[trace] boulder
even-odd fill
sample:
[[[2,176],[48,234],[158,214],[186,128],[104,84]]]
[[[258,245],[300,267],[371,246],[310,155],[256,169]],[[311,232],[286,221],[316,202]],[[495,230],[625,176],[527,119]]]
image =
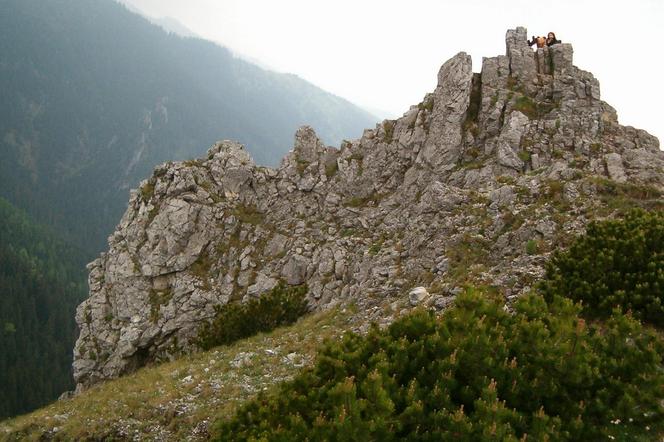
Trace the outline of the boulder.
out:
[[[421,304],[431,296],[425,287],[416,287],[409,291],[408,298],[411,306],[416,306]]]

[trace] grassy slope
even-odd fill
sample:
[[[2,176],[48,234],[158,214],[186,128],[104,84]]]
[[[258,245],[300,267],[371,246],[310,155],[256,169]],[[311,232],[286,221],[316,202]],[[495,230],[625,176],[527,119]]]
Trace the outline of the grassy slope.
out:
[[[219,418],[231,417],[239,406],[262,390],[276,391],[277,384],[290,379],[303,367],[312,365],[318,348],[327,339],[340,339],[343,334],[367,321],[353,309],[334,309],[304,317],[294,325],[242,340],[230,346],[218,347],[210,351],[183,357],[175,361],[141,369],[136,373],[98,385],[74,398],[57,402],[32,413],[0,423],[0,441],[75,440],[148,440],[158,441],[207,440],[209,425]],[[664,428],[654,429],[653,439],[637,439],[664,441]],[[402,313],[397,310],[391,310],[398,316]]]
[[[230,416],[239,404],[257,393],[293,376],[300,367],[313,363],[316,350],[325,339],[338,339],[350,326],[351,316],[348,310],[333,310],[308,316],[293,325],[240,341],[231,346],[219,347],[211,351],[187,356],[172,362],[142,369],[131,375],[96,386],[74,398],[60,401],[32,413],[0,423],[0,440],[41,440],[45,439],[66,440],[132,439],[137,440],[201,440],[207,438],[207,429],[210,422],[220,416]]]

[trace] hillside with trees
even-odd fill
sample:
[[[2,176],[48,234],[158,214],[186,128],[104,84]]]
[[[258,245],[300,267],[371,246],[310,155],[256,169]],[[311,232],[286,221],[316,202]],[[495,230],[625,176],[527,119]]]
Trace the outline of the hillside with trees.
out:
[[[0,195],[52,226],[93,256],[104,248],[106,238],[122,215],[130,192],[160,162],[198,157],[218,139],[233,139],[244,143],[258,163],[275,165],[291,147],[296,127],[306,124],[316,127],[326,142],[337,144],[344,138],[358,137],[364,128],[373,126],[375,119],[365,111],[292,75],[268,71],[235,57],[229,50],[207,41],[170,34],[112,0],[4,0],[0,17],[0,102],[0,150],[4,159],[0,164]]]
[[[84,260],[83,253],[59,240],[48,228],[38,225],[23,212],[13,207],[5,199],[0,199],[0,418],[31,410],[55,399],[65,390],[74,387],[71,372],[72,348],[76,335],[74,313],[76,306],[86,295]]]

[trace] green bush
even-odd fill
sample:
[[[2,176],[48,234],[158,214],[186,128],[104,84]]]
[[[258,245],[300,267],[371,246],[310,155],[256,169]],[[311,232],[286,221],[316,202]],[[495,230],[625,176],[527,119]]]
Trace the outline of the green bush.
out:
[[[664,397],[661,353],[664,346],[655,334],[643,330],[639,322],[618,312],[602,326],[588,325],[578,316],[580,307],[561,297],[555,297],[548,305],[540,295],[527,295],[516,302],[513,313],[506,311],[502,302],[469,291],[458,296],[455,306],[438,319],[432,312],[419,311],[398,320],[383,332],[374,326],[365,337],[351,334],[338,343],[328,343],[321,352],[314,367],[303,372],[272,395],[260,394],[258,398],[244,405],[232,419],[218,422],[213,429],[216,440],[381,440],[461,441],[480,440],[606,440],[609,436],[622,440],[651,437],[656,425],[664,416],[659,401]]]
[[[569,297],[575,301],[582,301],[584,308],[584,313],[592,317],[608,317],[615,307],[619,307],[625,312],[630,311],[635,317],[659,326],[664,326],[664,217],[664,213],[635,210],[626,215],[625,219],[590,223],[586,234],[577,239],[568,251],[557,252],[548,265],[545,278],[540,287],[546,298],[551,299],[556,294]]]
[[[155,186],[155,181],[154,179],[150,179],[142,186],[141,186],[139,190],[142,200],[147,203],[151,199],[154,194]]]
[[[539,250],[539,246],[537,241],[531,239],[527,241],[526,246],[526,253],[529,255],[533,255],[537,254]]]
[[[395,125],[395,121],[393,120],[385,120],[383,123],[384,135],[384,139],[383,141],[388,144],[392,142],[393,138]]]
[[[280,326],[291,324],[308,311],[308,306],[305,296],[308,290],[306,285],[290,287],[280,283],[268,293],[257,299],[251,300],[245,303],[231,303],[215,307],[216,313],[212,321],[203,325],[200,329],[198,334],[197,345],[205,350],[221,345],[226,345],[241,339],[263,332],[270,331]]]
[[[538,113],[536,104],[530,97],[521,95],[517,98],[514,105],[514,109],[519,111],[530,118],[530,119],[534,119],[538,117]]]

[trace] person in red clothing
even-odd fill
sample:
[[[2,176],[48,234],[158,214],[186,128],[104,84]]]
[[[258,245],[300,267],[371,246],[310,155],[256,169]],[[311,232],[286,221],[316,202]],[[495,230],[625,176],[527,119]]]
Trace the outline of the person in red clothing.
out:
[[[532,36],[532,40],[527,41],[527,42],[529,46],[537,45],[537,48],[543,48],[546,44],[547,40],[545,37],[537,36],[539,37]]]

